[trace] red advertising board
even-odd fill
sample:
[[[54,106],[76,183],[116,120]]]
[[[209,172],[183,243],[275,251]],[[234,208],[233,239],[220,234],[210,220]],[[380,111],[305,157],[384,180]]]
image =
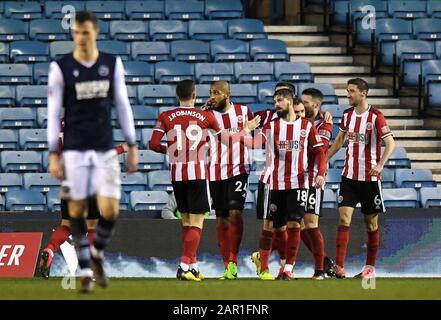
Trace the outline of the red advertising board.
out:
[[[33,277],[41,243],[43,232],[24,232],[22,233],[0,233],[0,278],[10,277],[11,278],[18,278]]]

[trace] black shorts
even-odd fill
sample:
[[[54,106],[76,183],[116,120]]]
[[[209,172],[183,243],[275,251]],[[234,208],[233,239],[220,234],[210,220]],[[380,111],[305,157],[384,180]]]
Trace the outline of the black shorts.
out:
[[[172,184],[177,205],[177,207],[180,213],[203,214],[210,210],[210,205],[208,195],[208,180],[191,180],[189,181],[172,181]]]
[[[257,205],[256,209],[256,213],[257,219],[261,220],[266,216],[265,212],[267,212],[269,208],[270,204],[270,193],[269,184],[265,184],[259,181],[258,186]],[[287,225],[287,216],[284,214],[279,214],[273,218],[273,228],[277,229]]]
[[[278,219],[284,219],[278,216],[280,215],[285,216],[288,222],[292,221],[300,223],[303,218],[307,201],[308,191],[307,189],[292,189],[290,190],[271,190],[270,195],[269,209],[266,213],[265,219],[273,221],[281,221]]]
[[[229,210],[243,210],[246,199],[247,194],[248,178],[248,174],[244,174],[233,177],[229,179],[217,181],[210,181],[210,193],[212,200],[212,207],[216,212],[216,217],[228,217],[229,213]]]
[[[385,208],[383,198],[380,181],[359,181],[350,179],[343,176],[340,186],[339,197],[338,196],[339,207],[348,207],[355,208],[359,202],[361,205],[361,210],[363,214],[372,214],[385,212]]]
[[[96,197],[92,197],[88,198],[88,215],[86,219],[91,220],[99,219],[100,218],[100,214],[97,203]],[[67,220],[71,219],[70,218],[68,210],[67,200],[61,199],[60,203],[62,219]]]
[[[310,187],[308,190],[308,197],[307,206],[305,212],[306,213],[310,214],[314,214],[320,217],[322,216],[321,213],[322,206],[323,202],[324,190],[322,189],[318,189],[314,187]]]

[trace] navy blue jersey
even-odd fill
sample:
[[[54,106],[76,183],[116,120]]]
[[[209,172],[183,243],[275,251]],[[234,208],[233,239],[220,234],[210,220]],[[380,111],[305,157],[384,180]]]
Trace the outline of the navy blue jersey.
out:
[[[99,51],[98,60],[91,67],[86,67],[73,58],[73,54],[68,54],[57,61],[63,75],[64,85],[63,105],[65,109],[64,121],[65,121],[63,150],[87,150],[106,151],[113,148],[113,138],[111,118],[111,111],[113,102],[114,76],[116,57]]]

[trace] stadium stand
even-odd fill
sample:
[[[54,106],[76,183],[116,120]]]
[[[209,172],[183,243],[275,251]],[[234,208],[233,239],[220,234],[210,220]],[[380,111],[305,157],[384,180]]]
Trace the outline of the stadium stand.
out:
[[[14,150],[18,149],[18,138],[16,134],[15,130],[9,129],[0,129],[0,150]]]
[[[16,190],[20,190],[23,186],[23,178],[21,174],[17,173],[0,173],[0,193],[3,194],[9,191]]]
[[[11,211],[46,211],[46,199],[42,193],[38,191],[32,190],[13,190],[7,192],[5,196],[6,200],[6,210]]]
[[[197,0],[170,0],[165,2],[165,13],[167,18],[171,20],[198,20],[204,18],[204,2]]]
[[[237,19],[228,21],[228,35],[230,39],[246,40],[265,39],[267,38],[262,21],[255,19]]]
[[[417,194],[416,190],[412,188],[402,188],[398,189],[383,189],[383,197],[386,208],[399,207],[418,208],[419,206]]]
[[[434,188],[428,188],[424,187],[420,189],[421,207],[426,208],[437,207],[441,207],[441,188],[437,188],[433,187]]]
[[[126,41],[132,41],[136,40],[137,41],[148,40],[148,24],[141,21],[111,21],[109,27],[109,32],[111,39],[115,40]]]
[[[144,1],[125,1],[125,12],[129,20],[161,20],[165,18],[165,10],[163,1],[149,0]]]
[[[170,178],[170,174],[168,170],[160,170],[156,171],[148,172],[147,176],[148,182],[148,186],[149,190],[156,191],[163,191],[172,192],[173,190]]]
[[[163,191],[132,191],[130,194],[130,201],[132,210],[136,211],[145,210],[161,210],[165,205],[168,201],[168,196],[167,192]]]
[[[156,41],[152,42],[131,42],[131,56],[133,60],[151,62],[168,61],[170,57],[170,44],[166,42]]]
[[[188,34],[191,39],[196,40],[210,41],[215,40],[222,40],[227,38],[227,27],[225,21],[215,20],[193,20],[189,21],[188,28]]]

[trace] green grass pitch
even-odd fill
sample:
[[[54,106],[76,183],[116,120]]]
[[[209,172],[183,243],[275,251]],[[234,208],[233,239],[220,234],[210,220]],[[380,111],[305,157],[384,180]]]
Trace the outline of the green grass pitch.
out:
[[[200,282],[187,282],[174,279],[144,278],[110,278],[110,285],[107,289],[97,288],[93,294],[81,295],[75,290],[66,290],[62,288],[62,278],[52,278],[48,280],[35,278],[31,279],[0,279],[0,299],[122,299],[126,300],[145,299],[154,299],[181,300],[185,299],[224,300],[262,300],[275,299],[279,300],[324,299],[441,299],[441,278],[377,278],[375,282],[375,289],[364,290],[360,279],[328,279],[321,281],[313,281],[309,279],[302,279],[287,281],[263,281],[256,279],[240,279],[232,281],[222,281],[215,279],[206,279]]]

